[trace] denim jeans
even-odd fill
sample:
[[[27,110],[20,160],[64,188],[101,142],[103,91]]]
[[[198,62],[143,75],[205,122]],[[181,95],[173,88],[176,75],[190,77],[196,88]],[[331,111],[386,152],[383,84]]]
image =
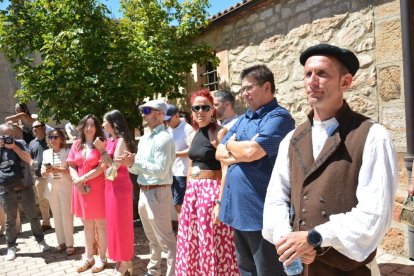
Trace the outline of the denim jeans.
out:
[[[7,218],[6,219],[6,240],[8,247],[12,247],[17,245],[16,241],[18,233],[16,226],[16,219],[18,206],[19,202],[23,209],[23,210],[30,223],[33,234],[37,242],[40,242],[44,240],[44,237],[40,222],[38,215],[38,208],[35,203],[35,199],[34,192],[32,187],[25,187],[20,190],[13,190],[9,191],[2,195],[5,205],[4,206]]]

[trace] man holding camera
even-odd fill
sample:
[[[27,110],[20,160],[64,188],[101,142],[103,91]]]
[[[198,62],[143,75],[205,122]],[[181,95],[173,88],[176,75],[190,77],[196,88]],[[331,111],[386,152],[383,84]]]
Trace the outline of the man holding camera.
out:
[[[39,220],[37,216],[37,211],[33,189],[30,185],[24,185],[24,162],[30,164],[32,160],[23,140],[15,140],[13,135],[14,131],[12,125],[2,124],[0,127],[0,203],[4,208],[7,216],[6,225],[6,240],[8,248],[7,254],[4,260],[9,261],[16,259],[16,242],[17,236],[16,219],[18,204],[20,203],[26,215],[30,222],[32,231],[41,251],[48,251],[50,247],[46,244]]]

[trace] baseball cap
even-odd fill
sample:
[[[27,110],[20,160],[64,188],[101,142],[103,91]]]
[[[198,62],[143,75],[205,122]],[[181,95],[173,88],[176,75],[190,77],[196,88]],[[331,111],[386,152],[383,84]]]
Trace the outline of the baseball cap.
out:
[[[170,104],[167,105],[167,110],[166,114],[164,118],[164,121],[167,121],[171,119],[171,117],[179,112],[179,108],[178,110],[177,106]]]

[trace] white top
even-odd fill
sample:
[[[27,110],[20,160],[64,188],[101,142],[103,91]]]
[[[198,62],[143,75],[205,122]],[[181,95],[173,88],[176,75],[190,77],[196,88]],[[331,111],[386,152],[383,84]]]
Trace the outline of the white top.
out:
[[[375,123],[370,129],[366,140],[363,155],[363,160],[358,179],[358,185],[356,193],[358,204],[349,212],[329,216],[329,221],[314,228],[323,236],[322,248],[331,246],[346,256],[357,261],[364,261],[382,240],[391,222],[397,179],[397,169],[396,154],[390,137],[384,126]],[[281,141],[277,158],[268,187],[264,209],[263,237],[274,244],[282,236],[292,231],[289,222],[290,182],[290,173],[288,152],[289,144],[293,130]],[[335,118],[322,122],[314,122],[312,129],[312,141],[323,142],[313,145],[313,155],[317,156],[322,148],[320,144],[325,142],[334,129],[339,125]]]
[[[58,154],[54,153],[52,147],[43,152],[43,156],[42,167],[44,167],[43,163],[44,164],[49,163],[53,166],[64,168],[68,168],[68,165],[66,161],[68,155],[70,150],[69,148],[61,148]],[[57,174],[49,174],[47,177],[47,185],[45,189],[44,195],[47,199],[50,193],[54,193],[54,191],[60,190],[62,185],[71,185],[70,174],[63,174],[59,173]],[[59,158],[59,162],[57,162],[57,158]]]
[[[194,134],[194,131],[191,125],[182,120],[179,125],[174,129],[170,127],[168,129],[169,133],[173,136],[176,151],[181,151],[189,148],[191,143],[192,138]],[[188,171],[189,163],[189,157],[176,157],[173,167],[173,176],[186,176]]]

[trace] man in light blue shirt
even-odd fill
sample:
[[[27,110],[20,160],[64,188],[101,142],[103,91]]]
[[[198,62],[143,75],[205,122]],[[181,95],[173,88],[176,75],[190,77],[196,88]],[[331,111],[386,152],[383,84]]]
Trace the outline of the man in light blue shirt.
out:
[[[138,206],[138,210],[144,229],[146,235],[148,239],[151,253],[150,261],[147,267],[148,271],[144,276],[157,276],[161,275],[161,252],[167,252],[167,275],[174,275],[176,250],[176,239],[173,232],[171,222],[171,214],[170,210],[172,201],[171,186],[173,179],[172,167],[175,159],[175,148],[173,138],[166,129],[163,122],[167,109],[166,105],[163,101],[157,100],[153,100],[139,106],[139,108],[150,131],[140,138],[137,154],[126,152],[124,158],[130,172],[138,175],[137,181],[140,188],[140,194]]]

